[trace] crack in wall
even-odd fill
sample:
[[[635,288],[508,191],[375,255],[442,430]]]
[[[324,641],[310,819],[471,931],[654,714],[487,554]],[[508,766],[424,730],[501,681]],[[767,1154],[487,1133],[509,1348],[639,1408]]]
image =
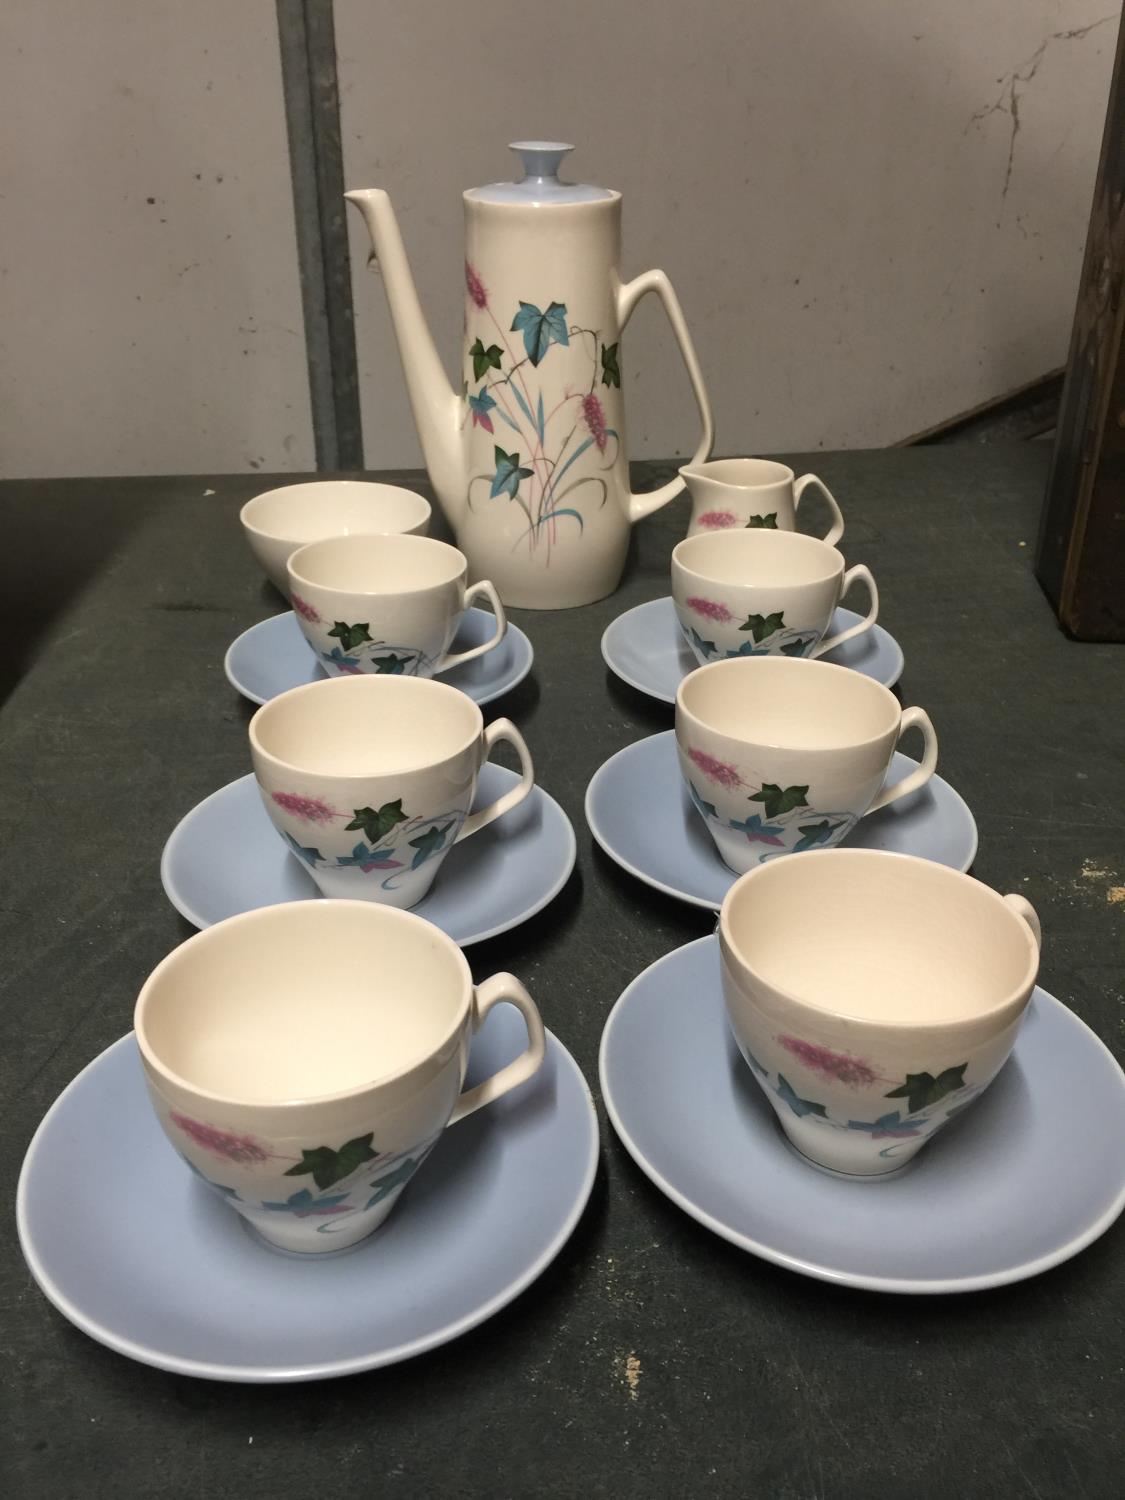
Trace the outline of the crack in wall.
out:
[[[1021,127],[1019,110],[1021,97],[1017,85],[1028,85],[1036,76],[1050,46],[1054,42],[1066,42],[1081,39],[1100,27],[1117,19],[1119,15],[1116,11],[1084,26],[1049,34],[1030,57],[1009,73],[996,80],[1002,89],[994,102],[979,109],[971,115],[963,133],[995,113],[1007,114],[1011,120],[1005,176],[1000,197],[1002,203],[1006,199],[1012,178],[1016,140]]]

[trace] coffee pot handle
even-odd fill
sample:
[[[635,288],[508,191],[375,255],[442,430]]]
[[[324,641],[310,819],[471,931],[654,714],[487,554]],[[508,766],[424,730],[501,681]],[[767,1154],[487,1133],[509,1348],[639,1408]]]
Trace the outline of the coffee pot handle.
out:
[[[702,424],[702,435],[689,464],[697,464],[709,458],[714,442],[714,422],[702,373],[690,334],[677,296],[667,276],[661,270],[651,270],[620,286],[617,295],[618,322],[623,331],[642,295],[655,291],[660,298],[678,341],[682,357],[687,368]],[[630,493],[628,501],[628,518],[632,524],[650,514],[681,494],[686,482],[678,476],[666,484],[648,492]]]

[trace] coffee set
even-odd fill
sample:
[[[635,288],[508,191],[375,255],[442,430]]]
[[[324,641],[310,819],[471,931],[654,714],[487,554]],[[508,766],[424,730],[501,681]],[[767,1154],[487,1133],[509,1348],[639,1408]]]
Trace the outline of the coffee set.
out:
[[[523,180],[466,192],[464,386],[450,389],[425,326],[387,194],[356,192],[382,270],[431,483],[455,532],[456,546],[431,538],[429,503],[406,489],[344,480],[297,484],[256,496],[240,518],[252,555],[293,607],[240,636],[226,656],[227,678],[259,706],[248,724],[248,773],[189,811],[167,840],[160,873],[169,900],[199,931],[166,956],[140,988],[132,1032],[91,1062],[51,1107],[28,1149],[17,1195],[20,1242],[39,1287],[84,1332],[133,1359],[199,1377],[275,1383],[353,1373],[420,1354],[482,1322],[519,1294],[560,1251],[584,1211],[598,1163],[598,1126],[586,1080],[517,977],[499,972],[475,986],[461,948],[526,922],[567,884],[577,852],[570,820],[536,783],[533,756],[515,723],[479,711],[527,675],[533,651],[505,607],[565,608],[600,600],[617,586],[631,524],[688,487],[692,523],[670,558],[670,596],[622,615],[602,638],[606,663],[641,691],[675,703],[675,727],[619,751],[589,781],[585,814],[595,841],[622,869],[671,897],[719,912],[716,933],[669,954],[636,978],[609,1012],[600,1052],[601,1093],[621,1143],[662,1193],[712,1231],[765,1260],[835,1283],[910,1294],[974,1290],[1034,1275],[1088,1245],[1125,1207],[1125,1078],[1109,1052],[1070,1010],[1036,986],[1041,932],[1030,903],[970,878],[978,835],[969,807],[937,773],[938,737],[926,712],[894,697],[903,654],[880,625],[877,581],[839,552],[844,516],[821,480],[762,459],[708,460],[714,432],[702,376],[674,291],[661,272],[619,279],[620,194],[559,181],[563,145],[522,142]],[[704,431],[692,462],[656,492],[630,492],[620,385],[619,335],[645,291],[662,297],[689,372]],[[812,488],[831,513],[823,540],[796,530],[801,497]],[[868,599],[862,617],[840,608],[853,587]],[[921,738],[918,762],[898,749],[906,735]],[[505,743],[519,772],[489,760]]]

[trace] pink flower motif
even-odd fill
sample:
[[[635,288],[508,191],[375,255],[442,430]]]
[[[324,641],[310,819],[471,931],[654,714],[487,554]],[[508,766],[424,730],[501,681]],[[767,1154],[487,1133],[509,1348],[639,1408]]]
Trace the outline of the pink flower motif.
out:
[[[197,1146],[222,1159],[244,1165],[259,1163],[268,1160],[271,1154],[251,1136],[235,1134],[196,1121],[179,1113],[171,1112],[171,1119]]]
[[[729,791],[743,786],[744,782],[734,765],[722,762],[705,752],[697,749],[692,749],[687,752],[692,762],[710,779]]]
[[[293,592],[291,599],[294,609],[307,621],[311,623],[321,623],[322,619],[315,607]]]
[[[725,529],[738,525],[738,517],[731,511],[709,511],[704,513],[697,518],[697,525],[710,529]]]
[[[581,404],[583,418],[599,451],[605,452],[608,436],[603,408],[597,395],[591,393],[582,398]]]
[[[712,601],[699,597],[690,597],[685,600],[687,606],[699,614],[713,621],[721,623],[729,622],[733,617],[728,607],[719,602]]]
[[[293,816],[305,821],[317,824],[325,824],[344,815],[333,810],[323,800],[284,792],[273,792],[271,796],[275,803]]]
[[[465,277],[467,294],[478,309],[483,310],[487,307],[487,292],[477,272],[469,263],[465,260]]]
[[[881,1076],[867,1063],[844,1053],[838,1053],[791,1036],[778,1036],[777,1041],[807,1068],[827,1079],[833,1079],[850,1087],[868,1086],[879,1081]]]

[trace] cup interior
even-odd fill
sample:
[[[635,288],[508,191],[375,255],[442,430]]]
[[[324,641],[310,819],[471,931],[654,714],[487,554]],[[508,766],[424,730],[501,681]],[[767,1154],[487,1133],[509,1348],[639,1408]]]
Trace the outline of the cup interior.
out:
[[[776,461],[746,457],[711,460],[701,464],[687,467],[687,477],[709,479],[719,484],[742,488],[753,488],[792,482],[795,476],[789,467]]]
[[[843,573],[845,559],[837,549],[818,539],[796,532],[757,529],[753,530],[730,530],[719,533],[701,533],[680,542],[673,551],[673,563],[683,570],[711,583],[779,588],[829,581]]]
[[[408,913],[366,902],[322,900],[266,908],[222,922],[189,940],[165,959],[148,979],[137,1002],[136,1027],[141,1050],[158,1071],[200,1093],[228,1100],[277,1105],[337,1095],[397,1076],[437,1052],[460,1025],[471,999],[471,979],[461,952],[432,925]]]
[[[1038,965],[1038,950],[1026,924],[995,891],[968,876],[923,859],[874,851],[828,850],[766,863],[738,881],[727,897],[721,918],[724,933],[742,964],[773,988],[816,1010],[863,1020],[907,1026],[932,1026],[978,1018],[1013,1002],[1033,981]]]
[[[341,535],[413,531],[428,524],[432,510],[424,497],[403,488],[368,481],[312,481],[283,487],[257,495],[241,509],[242,525],[267,537],[299,544]]]
[[[423,591],[464,578],[468,564],[460,551],[444,542],[421,535],[345,535],[312,543],[299,549],[288,562],[292,582],[352,594],[396,595]]]
[[[467,749],[481,736],[483,719],[475,702],[453,687],[427,679],[375,675],[346,677],[310,684],[279,695],[257,711],[248,728],[254,749],[286,769],[332,777],[375,776],[418,770],[443,763]]]
[[[901,706],[888,689],[855,671],[823,662],[765,657],[716,662],[689,674],[678,687],[677,709],[712,731],[740,741],[770,747],[807,750],[838,749],[869,743],[895,731],[901,719]]]

